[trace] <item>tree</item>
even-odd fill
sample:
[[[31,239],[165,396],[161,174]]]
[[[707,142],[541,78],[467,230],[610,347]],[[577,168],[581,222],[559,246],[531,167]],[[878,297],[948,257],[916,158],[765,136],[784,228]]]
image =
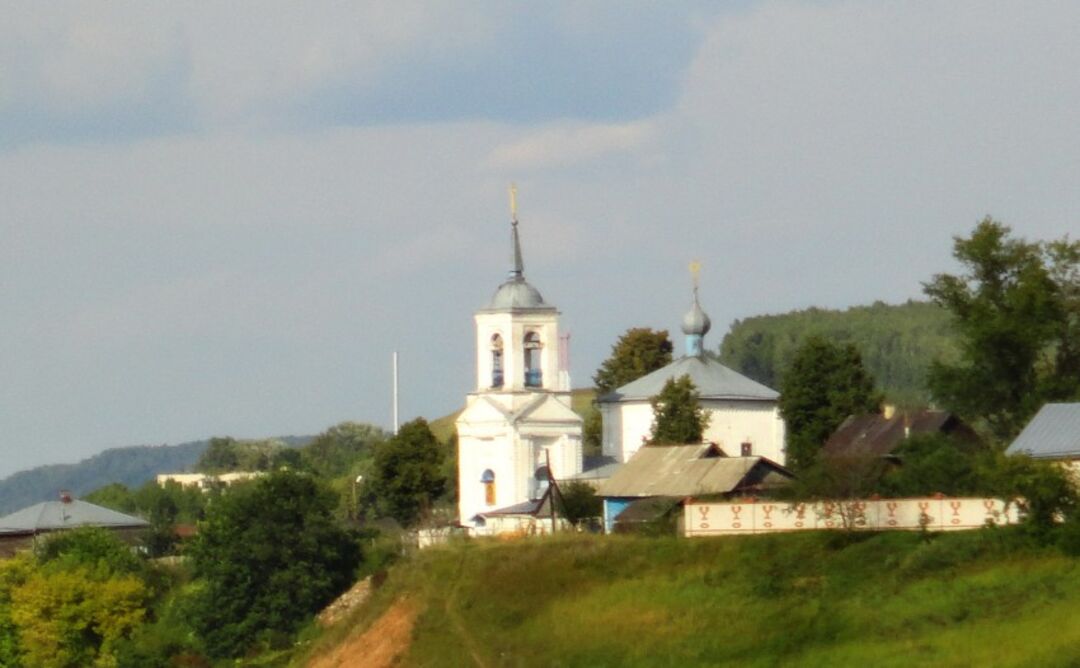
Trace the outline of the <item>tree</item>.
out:
[[[982,422],[999,441],[1010,440],[1044,402],[1080,397],[1080,243],[1063,240],[1046,244],[1010,238],[1010,228],[987,217],[977,225],[969,238],[955,237],[953,255],[968,272],[962,275],[939,274],[923,286],[926,294],[952,314],[960,345],[960,359],[957,363],[934,362],[929,369],[928,384],[936,401],[975,424]]]
[[[668,379],[660,393],[651,399],[654,417],[650,438],[652,444],[674,444],[699,443],[709,422],[709,416],[700,405],[697,391],[689,376],[685,375],[677,379]]]
[[[598,496],[595,487],[583,481],[572,481],[567,484],[558,486],[559,510],[565,519],[576,526],[582,521],[587,519],[601,516],[603,511],[602,499]]]
[[[602,395],[671,363],[673,347],[666,330],[655,331],[650,328],[631,328],[617,340],[609,357],[603,362],[593,378],[598,396]]]
[[[301,461],[307,469],[323,477],[331,477],[352,474],[357,461],[366,457],[370,457],[376,445],[387,439],[384,431],[376,426],[351,422],[343,422],[328,429],[320,434],[300,451]]]
[[[983,460],[991,454],[983,445],[971,443],[964,443],[943,434],[924,434],[913,436],[903,442],[893,453],[901,462],[885,475],[880,492],[892,497],[922,496],[940,493],[949,496],[981,495],[989,492],[982,473]]]
[[[233,486],[210,506],[199,533],[188,551],[197,580],[195,598],[191,607],[192,624],[212,657],[238,656],[258,642],[294,632],[301,624],[349,586],[360,556],[356,543],[331,517],[336,502],[331,492],[309,475],[280,470],[246,485]]]
[[[804,470],[812,464],[820,448],[845,418],[851,415],[878,411],[881,398],[874,388],[873,380],[863,367],[860,355],[853,345],[835,345],[820,337],[813,336],[807,339],[797,351],[781,385],[780,410],[786,422],[787,446],[787,465],[796,470]]]
[[[368,484],[368,492],[375,497],[376,510],[380,515],[393,517],[404,526],[414,525],[431,506],[434,500],[443,493],[446,483],[441,468],[443,457],[442,447],[423,418],[418,418],[401,426],[398,434],[376,447],[372,477]]]

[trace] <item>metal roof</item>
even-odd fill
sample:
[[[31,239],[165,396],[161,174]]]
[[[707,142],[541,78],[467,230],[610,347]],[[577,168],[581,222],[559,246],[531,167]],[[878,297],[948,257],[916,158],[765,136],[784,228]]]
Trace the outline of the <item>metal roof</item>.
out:
[[[668,380],[689,376],[701,398],[767,401],[776,401],[779,397],[779,393],[729,368],[707,356],[684,356],[666,366],[621,387],[599,398],[599,402],[646,400],[659,394]]]
[[[146,521],[93,504],[79,500],[45,502],[34,505],[0,518],[0,533],[26,533],[89,526],[114,528],[127,527],[144,527],[149,525]]]
[[[1040,410],[1006,450],[1007,454],[1027,453],[1036,458],[1080,458],[1080,403],[1050,403],[1043,406]]]
[[[601,484],[598,491],[601,497],[686,496],[730,493],[748,483],[763,480],[771,475],[787,478],[793,477],[786,469],[762,457],[724,457],[714,444],[664,446],[650,445],[641,448],[606,481]]]
[[[501,284],[487,306],[482,311],[528,310],[533,311],[552,311],[556,310],[554,306],[546,303],[538,290],[519,276],[511,279]]]

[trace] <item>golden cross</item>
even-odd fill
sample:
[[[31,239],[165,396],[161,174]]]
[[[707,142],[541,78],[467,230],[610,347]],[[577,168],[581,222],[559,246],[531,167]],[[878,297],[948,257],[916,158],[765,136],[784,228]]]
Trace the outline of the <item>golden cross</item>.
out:
[[[698,287],[701,264],[699,260],[694,260],[689,263],[689,268],[692,278],[695,289]]]

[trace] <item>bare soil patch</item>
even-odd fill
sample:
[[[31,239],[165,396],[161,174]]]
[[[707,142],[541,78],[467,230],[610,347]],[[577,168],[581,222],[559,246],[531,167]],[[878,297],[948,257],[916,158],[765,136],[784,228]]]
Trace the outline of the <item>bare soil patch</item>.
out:
[[[405,599],[400,599],[393,604],[372,626],[362,633],[351,636],[327,654],[316,657],[309,662],[308,668],[385,668],[397,665],[409,648],[413,629],[418,613],[417,606]]]

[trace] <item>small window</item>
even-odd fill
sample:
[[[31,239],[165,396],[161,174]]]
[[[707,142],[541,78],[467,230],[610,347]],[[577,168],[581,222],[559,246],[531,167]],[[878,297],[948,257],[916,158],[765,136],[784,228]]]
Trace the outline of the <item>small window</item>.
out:
[[[491,388],[501,388],[504,384],[503,361],[503,341],[501,336],[497,333],[492,336],[491,343],[492,365],[492,373]]]
[[[483,472],[480,482],[484,485],[485,503],[486,505],[491,506],[495,504],[496,491],[495,488],[495,475],[493,471],[488,469]]]
[[[532,498],[537,499],[541,498],[547,490],[550,484],[550,473],[548,467],[545,465],[537,468],[534,473],[533,480],[533,491]]]
[[[748,457],[753,455],[753,448],[751,442],[743,442],[741,445],[741,455],[744,457]]]

